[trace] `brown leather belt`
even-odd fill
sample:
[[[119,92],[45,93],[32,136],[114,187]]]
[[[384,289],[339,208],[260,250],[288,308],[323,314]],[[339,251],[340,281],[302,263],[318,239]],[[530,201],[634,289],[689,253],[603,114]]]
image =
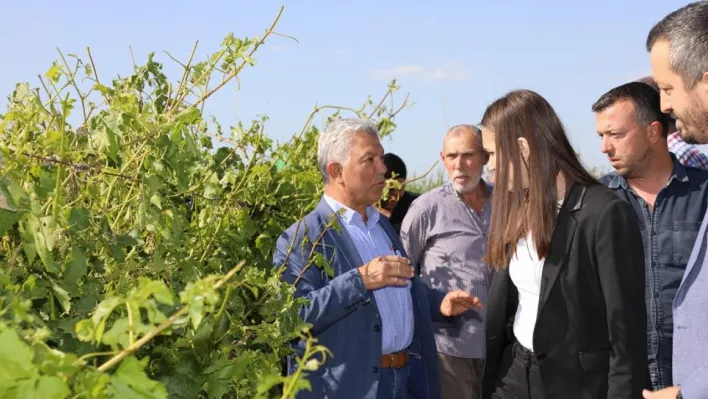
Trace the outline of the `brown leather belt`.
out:
[[[409,359],[409,355],[407,351],[402,351],[384,355],[381,358],[381,368],[393,368],[395,369],[403,367],[407,364]]]

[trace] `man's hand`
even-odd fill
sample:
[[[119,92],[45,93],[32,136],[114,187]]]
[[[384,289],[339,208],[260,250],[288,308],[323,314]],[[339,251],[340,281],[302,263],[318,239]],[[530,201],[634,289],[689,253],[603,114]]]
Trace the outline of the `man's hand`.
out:
[[[478,297],[475,297],[464,291],[456,290],[447,293],[442,302],[440,308],[442,314],[447,317],[456,316],[472,308],[476,309],[478,311],[483,309],[483,305]]]
[[[365,265],[358,268],[365,286],[367,290],[373,290],[387,286],[405,286],[409,280],[415,275],[409,259],[393,255],[386,256],[380,256],[374,259]]]
[[[680,391],[680,386],[673,386],[657,391],[643,390],[643,399],[675,399]]]

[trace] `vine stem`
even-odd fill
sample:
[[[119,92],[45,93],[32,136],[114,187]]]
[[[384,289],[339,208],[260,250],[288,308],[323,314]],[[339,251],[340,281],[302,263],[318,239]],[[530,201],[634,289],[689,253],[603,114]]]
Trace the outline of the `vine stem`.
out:
[[[289,398],[293,396],[293,390],[296,384],[286,384],[285,388],[283,391],[282,398]],[[297,367],[292,380],[295,381],[299,381],[303,372],[303,368],[301,363],[300,367]],[[306,347],[304,355],[310,355],[312,348],[312,344],[310,340],[306,340]],[[306,358],[305,356],[302,357]]]
[[[104,352],[90,353],[83,356],[77,359],[76,363],[78,364],[82,364],[85,360],[95,357],[105,356],[112,355],[116,355],[117,352],[113,351],[111,352]]]
[[[296,286],[302,278],[303,278],[304,274],[314,262],[313,256],[318,244],[322,241],[324,236],[328,231],[328,229],[332,227],[334,223],[339,223],[334,215],[331,220],[326,225],[324,229],[313,243],[308,257],[309,261],[303,268],[298,275],[292,286]]]
[[[210,90],[193,104],[189,107],[179,113],[176,119],[183,114],[187,113],[190,108],[198,106],[238,75],[248,62],[245,60],[237,67],[220,83],[217,86]],[[266,31],[263,37],[255,43],[253,47],[247,56],[249,60],[257,50],[273,32],[284,10],[284,6],[281,6],[280,10],[271,25]],[[170,112],[175,111],[172,108]],[[179,104],[181,100],[176,103]]]
[[[129,341],[129,345],[133,345],[135,341],[134,325],[132,309],[129,303],[126,303],[126,307],[128,316],[128,325]]]
[[[205,248],[204,252],[200,258],[198,264],[201,265],[208,253],[214,241],[222,226],[223,220],[225,219],[221,218],[219,221],[219,223],[215,232],[211,237],[210,240]]]
[[[298,383],[303,376],[306,365],[312,357],[318,353],[322,355],[322,360],[315,360],[317,364],[317,369],[327,361],[327,357],[331,356],[331,352],[325,347],[321,345],[315,345],[318,341],[308,333],[307,336],[301,335],[305,342],[306,347],[302,357],[297,360],[299,365],[296,369],[294,374],[288,384],[287,380],[284,386],[283,393],[280,399],[291,398]]]
[[[436,161],[424,174],[418,177],[408,180],[406,180],[403,184],[402,182],[403,185],[411,183],[425,178],[428,174],[432,172],[432,171],[438,163],[440,161]]]
[[[61,193],[61,184],[63,173],[63,168],[60,166],[57,171],[57,177],[56,177],[53,208],[53,216],[55,220],[58,218],[59,206],[60,199]],[[62,112],[61,119],[59,129],[61,136],[60,142],[59,159],[63,161],[65,156],[65,124],[66,112],[65,103],[62,103]]]
[[[156,336],[173,324],[189,310],[189,305],[185,305],[157,327],[137,341],[123,350],[115,356],[110,359],[105,363],[98,367],[98,371],[105,372],[131,354],[150,341]],[[219,289],[245,265],[245,259],[233,268],[220,280],[214,285],[214,289]]]

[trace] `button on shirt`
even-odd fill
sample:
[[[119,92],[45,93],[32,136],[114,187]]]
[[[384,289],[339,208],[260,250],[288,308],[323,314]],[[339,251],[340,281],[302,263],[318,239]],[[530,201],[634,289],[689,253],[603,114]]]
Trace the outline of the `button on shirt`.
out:
[[[486,250],[491,211],[491,202],[485,201],[480,214],[476,212],[462,200],[450,182],[431,190],[422,195],[413,202],[402,224],[401,237],[404,247],[412,262],[420,270],[421,280],[429,286],[444,292],[459,289],[478,297],[485,304],[494,271],[482,261]],[[451,356],[466,358],[483,359],[485,355],[484,325],[483,321],[484,311],[479,312],[471,308],[460,315],[460,323],[434,323],[437,347],[439,352]],[[493,186],[486,185],[490,193]]]
[[[394,353],[405,349],[412,343],[414,324],[411,292],[410,294],[411,284],[409,280],[407,286],[386,286],[373,291],[381,320],[382,328],[382,354]],[[367,207],[367,222],[365,223],[359,213],[324,194],[324,199],[334,212],[338,214],[344,228],[351,238],[364,265],[378,256],[395,255],[397,250],[393,246],[391,241],[382,227],[378,224],[381,214],[372,206]]]

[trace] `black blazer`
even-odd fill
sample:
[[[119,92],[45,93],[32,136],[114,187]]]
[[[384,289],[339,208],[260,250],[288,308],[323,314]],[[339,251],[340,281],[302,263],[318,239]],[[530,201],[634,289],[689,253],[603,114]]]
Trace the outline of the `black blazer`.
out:
[[[551,247],[543,268],[537,319],[533,337],[534,349],[547,399],[628,399],[641,398],[647,375],[647,324],[644,294],[644,251],[637,219],[628,203],[620,199],[604,186],[583,186],[576,184],[572,188],[559,212],[552,238]],[[488,298],[485,326],[486,332],[486,364],[483,380],[482,399],[488,399],[510,365],[514,338],[512,329],[518,302],[518,294],[506,268],[495,273]]]

